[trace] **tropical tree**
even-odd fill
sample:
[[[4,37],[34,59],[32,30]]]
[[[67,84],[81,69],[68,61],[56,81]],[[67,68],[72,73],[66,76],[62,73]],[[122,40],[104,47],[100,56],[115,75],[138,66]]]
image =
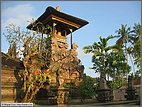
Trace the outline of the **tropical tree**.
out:
[[[131,31],[130,32],[130,27],[126,28],[127,25],[123,25],[122,23],[121,27],[122,28],[118,30],[115,32],[119,34],[116,36],[114,36],[118,38],[119,36],[119,38],[116,42],[116,43],[120,48],[124,49],[127,57],[127,66],[128,64],[128,56],[127,43],[131,40],[127,37],[130,35]],[[128,79],[128,71],[127,73],[127,81]]]
[[[5,28],[7,29],[7,33],[3,35],[7,38],[7,39],[10,45],[12,45],[14,44],[17,49],[18,46],[18,49],[24,57],[23,58],[23,64],[25,68],[25,70],[23,73],[24,77],[23,81],[24,80],[23,88],[24,94],[23,102],[31,102],[35,97],[40,88],[44,88],[49,89],[49,85],[51,80],[50,75],[45,72],[41,72],[40,68],[48,67],[48,62],[44,62],[49,60],[47,60],[49,53],[50,52],[46,50],[47,42],[49,42],[49,38],[45,38],[43,41],[42,35],[42,31],[22,31],[19,26],[18,28],[16,25],[10,24]],[[47,31],[51,29],[48,26],[47,25],[46,27]],[[39,64],[39,67],[35,61],[36,60]],[[35,60],[33,60],[34,58]]]
[[[129,41],[133,44],[130,46],[129,47],[129,52],[133,57],[135,66],[136,64],[139,69],[138,71],[140,72],[141,70],[140,63],[141,65],[141,53],[140,55],[141,49],[141,44],[140,46],[141,40],[141,25],[140,24],[136,24],[135,22],[132,32],[131,36],[130,34],[129,37],[131,41]]]
[[[106,58],[108,63],[106,64],[108,64],[107,67],[107,71],[109,74],[109,76],[115,80],[117,76],[118,77],[121,77],[122,82],[125,80],[123,79],[125,74],[127,73],[127,69],[129,73],[131,69],[131,68],[128,64],[127,66],[126,59],[125,55],[120,52],[111,52],[109,56]]]
[[[108,46],[108,42],[109,40],[115,38],[112,36],[107,36],[109,37],[105,38],[100,37],[100,42],[96,42],[91,46],[87,46],[83,48],[85,54],[89,53],[93,53],[92,59],[93,65],[94,66],[89,69],[95,69],[96,72],[100,72],[104,71],[107,75],[108,79],[109,82],[109,77],[114,78],[117,76],[123,75],[121,76],[124,77],[124,75],[128,72],[130,72],[130,67],[126,62],[126,58],[123,52],[122,48],[119,47],[121,46],[116,45],[118,44],[112,46]]]
[[[116,46],[108,46],[108,43],[107,43],[111,38],[112,40],[113,36],[107,36],[109,37],[105,38],[100,37],[100,42],[97,43],[96,41],[92,46],[85,46],[83,49],[85,54],[89,53],[93,53],[92,60],[93,64],[94,63],[92,68],[89,69],[95,69],[96,72],[104,72],[109,75],[109,71],[107,70],[108,62],[107,57],[110,56],[111,50],[113,49],[117,50]]]

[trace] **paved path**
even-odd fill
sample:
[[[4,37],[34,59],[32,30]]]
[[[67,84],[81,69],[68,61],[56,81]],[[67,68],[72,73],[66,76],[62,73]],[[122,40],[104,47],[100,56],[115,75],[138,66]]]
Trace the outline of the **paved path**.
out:
[[[139,106],[140,106],[139,103],[141,103],[137,100],[133,100],[135,101],[120,101],[118,102],[119,101],[115,102],[99,103],[88,104],[80,105],[70,105],[73,106],[121,106],[126,105],[124,106],[128,106],[132,105],[130,106],[134,105],[134,107]]]

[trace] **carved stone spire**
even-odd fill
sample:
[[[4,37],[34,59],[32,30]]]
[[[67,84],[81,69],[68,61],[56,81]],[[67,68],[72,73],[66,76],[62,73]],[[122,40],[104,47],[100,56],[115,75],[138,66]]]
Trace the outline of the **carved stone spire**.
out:
[[[56,9],[57,11],[61,12],[59,8],[59,6],[57,6]]]

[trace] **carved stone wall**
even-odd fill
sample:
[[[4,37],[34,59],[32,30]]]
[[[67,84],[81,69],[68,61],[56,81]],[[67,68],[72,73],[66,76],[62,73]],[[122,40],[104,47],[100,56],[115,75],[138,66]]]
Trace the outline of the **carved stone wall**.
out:
[[[76,51],[78,47],[74,42],[73,47],[73,49],[67,50],[68,46],[68,45],[69,44],[58,41],[58,39],[53,37],[51,40],[51,55],[50,66],[53,67],[51,74],[52,75],[54,75],[52,79],[52,83],[57,82],[57,75],[59,75],[58,77],[59,81],[63,81],[58,83],[60,83],[64,82],[68,80],[68,82],[71,82],[72,80],[76,80],[76,85],[83,80],[84,67],[85,66],[81,65],[81,61],[77,58],[78,52]]]
[[[1,103],[11,103],[18,102],[23,98],[22,93],[22,89],[23,79],[22,72],[24,71],[24,67],[22,65],[20,61],[17,61],[10,58],[5,54],[3,53],[1,53],[2,57],[1,55],[2,60],[1,71]]]

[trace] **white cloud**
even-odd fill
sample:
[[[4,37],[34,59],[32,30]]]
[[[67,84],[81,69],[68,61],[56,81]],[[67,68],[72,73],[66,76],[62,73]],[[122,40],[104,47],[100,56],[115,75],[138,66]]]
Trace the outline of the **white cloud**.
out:
[[[33,7],[29,4],[20,4],[22,5],[18,5],[14,7],[9,7],[6,9],[2,11],[2,27],[4,27],[9,24],[14,24],[22,26],[26,26],[28,23],[26,22],[30,20],[34,17],[32,17],[32,12],[34,12],[34,7]]]
[[[23,58],[23,52],[22,52],[24,49],[24,47],[21,47],[19,51],[19,49],[16,50],[17,53],[18,51],[18,53],[17,57],[20,58],[20,57]]]

